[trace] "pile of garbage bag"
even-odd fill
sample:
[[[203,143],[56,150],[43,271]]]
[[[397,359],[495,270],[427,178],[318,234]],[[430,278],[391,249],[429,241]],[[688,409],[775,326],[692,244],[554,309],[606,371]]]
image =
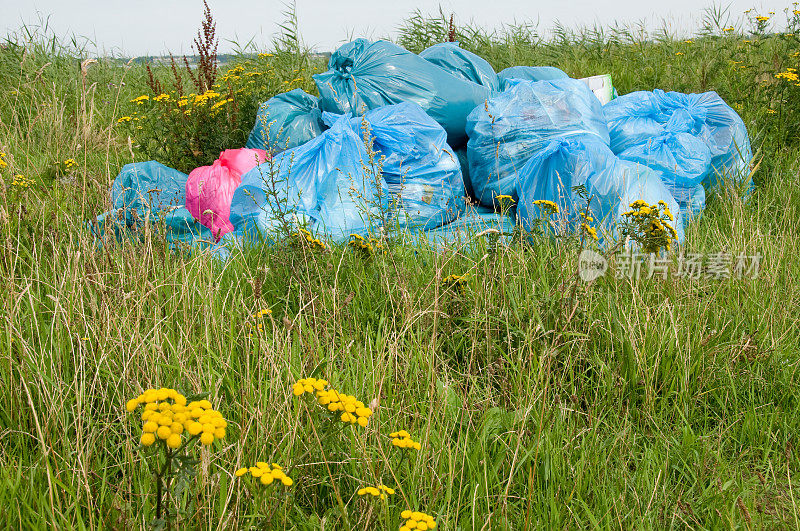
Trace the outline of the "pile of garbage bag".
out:
[[[617,96],[609,75],[577,79],[552,66],[513,66],[497,73],[487,61],[453,43],[436,44],[418,55],[390,42],[358,39],[339,48],[331,56],[327,71],[314,76],[319,98],[296,88],[261,104],[245,148],[225,150],[214,163],[185,174],[154,161],[125,165],[111,188],[112,209],[89,223],[96,236],[134,237],[144,224],[163,224],[167,241],[174,244],[231,246],[273,241],[288,225],[305,227],[331,241],[396,229],[414,243],[422,235],[438,245],[457,244],[480,234],[507,233],[542,222],[541,200],[555,202],[560,212],[551,222],[557,233],[568,233],[587,220],[579,215],[589,211],[603,242],[618,237],[617,226],[629,204],[637,200],[665,204],[675,215],[675,229],[681,241],[685,222],[703,212],[707,193],[728,182],[752,187],[749,170],[752,154],[746,127],[738,114],[715,93],[689,94],[652,90]],[[515,207],[500,209],[499,196],[507,196]]]

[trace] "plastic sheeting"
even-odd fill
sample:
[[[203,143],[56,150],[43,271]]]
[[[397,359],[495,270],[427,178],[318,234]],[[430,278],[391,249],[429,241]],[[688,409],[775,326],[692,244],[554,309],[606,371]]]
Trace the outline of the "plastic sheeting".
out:
[[[688,133],[705,143],[711,154],[710,169],[703,178],[703,183],[710,187],[717,187],[722,176],[739,183],[749,178],[749,164],[752,157],[750,142],[745,125],[737,113],[714,92],[690,94],[657,90],[635,92],[616,98],[603,107],[608,121],[612,150],[616,153],[622,153],[634,146],[645,146],[651,139],[665,132]]]
[[[477,107],[468,117],[467,128],[470,139],[467,148],[470,182],[476,198],[484,205],[492,206],[497,195],[515,196],[515,183],[520,170],[533,155],[549,143],[554,137],[586,134],[593,135],[606,144],[610,141],[601,105],[588,86],[581,81],[572,79],[558,79],[550,81],[516,81],[511,88],[494,96],[484,105]]]
[[[416,103],[446,130],[448,142],[452,147],[458,147],[466,141],[466,117],[476,106],[482,104],[491,93],[488,88],[453,75],[444,69],[395,44],[385,41],[370,42],[364,39],[358,39],[340,47],[331,55],[328,71],[313,76],[320,94],[320,106],[322,110],[342,114],[363,115],[366,111],[386,105],[408,102]]]
[[[591,199],[589,210],[599,236],[610,235],[616,237],[616,225],[631,203],[640,199],[652,204],[661,200],[665,202],[675,217],[675,227],[680,242],[684,236],[683,220],[676,202],[655,171],[645,166],[617,158],[605,143],[592,134],[576,137],[555,139],[530,159],[520,172],[517,185],[519,196],[517,207],[518,218],[523,227],[530,229],[537,220],[542,218],[540,208],[532,203],[537,200],[553,201],[560,208],[556,220],[556,228],[559,233],[574,231],[581,222],[580,213],[586,209],[586,200],[578,195],[573,188],[582,185]]]
[[[558,79],[565,79],[569,77],[566,73],[556,67],[548,66],[514,66],[505,69],[497,74],[500,83],[501,89],[506,90],[510,84],[507,84],[507,80],[514,79],[532,81],[546,81]]]
[[[234,191],[241,182],[241,175],[247,172],[258,164],[266,161],[267,155],[264,150],[243,148],[235,150],[225,150],[211,166],[198,167],[189,174],[185,187],[185,206],[193,217],[199,220],[201,224],[210,229],[216,241],[234,228],[229,219],[230,207]]]
[[[434,45],[422,51],[419,56],[436,65],[446,70],[452,74],[465,80],[482,85],[493,91],[500,91],[500,81],[492,66],[485,60],[479,56],[460,47],[457,42],[447,42]]]
[[[460,166],[456,156],[446,143],[444,130],[414,103],[405,103],[376,109],[361,117],[341,116],[325,113],[324,118],[331,128],[306,144],[275,156],[272,161],[255,168],[243,176],[241,185],[234,194],[230,218],[238,234],[269,233],[275,229],[276,205],[285,205],[281,212],[294,211],[309,218],[315,231],[325,234],[337,241],[347,239],[350,233],[374,232],[386,221],[417,230],[437,227],[453,218],[462,209],[464,192]],[[365,142],[365,129],[369,134],[375,154],[370,158]]]
[[[381,173],[390,194],[390,222],[394,225],[419,230],[425,230],[445,224],[463,209],[465,192],[461,168],[457,156],[447,143],[445,131],[417,105],[412,103],[404,103],[396,105],[383,107],[367,112],[363,118],[353,117],[353,125],[363,131],[364,125],[368,128],[380,165]],[[325,113],[324,119],[328,124],[337,119],[337,115]]]
[[[318,103],[318,99],[298,88],[275,96],[260,106],[253,128],[247,140],[246,147],[265,150],[274,153],[293,148],[303,144],[321,134],[324,128]]]
[[[685,218],[699,216],[705,207],[705,191],[702,184],[711,169],[711,152],[706,143],[699,138],[684,132],[666,131],[652,138],[645,143],[633,145],[619,154],[619,158],[645,165],[659,172],[662,181],[676,200]]]
[[[107,231],[112,231],[117,238],[135,238],[138,231],[146,224],[154,226],[163,224],[165,228],[165,238],[172,244],[182,243],[193,244],[201,240],[211,241],[211,232],[198,222],[185,207],[185,187],[188,175],[154,161],[126,164],[113,182],[111,193],[112,210],[99,216],[88,225],[95,236],[102,239],[106,236]]]

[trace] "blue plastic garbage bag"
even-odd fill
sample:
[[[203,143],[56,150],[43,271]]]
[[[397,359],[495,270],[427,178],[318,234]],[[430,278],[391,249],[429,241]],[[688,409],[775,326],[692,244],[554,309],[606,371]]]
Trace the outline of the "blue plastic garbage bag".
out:
[[[583,185],[591,199],[589,205],[590,214],[595,220],[591,225],[595,227],[602,243],[605,236],[618,237],[617,224],[632,202],[641,199],[651,204],[664,201],[675,218],[673,226],[678,234],[678,242],[682,241],[684,233],[683,220],[677,203],[661,180],[657,172],[643,165],[620,159],[614,155],[606,144],[593,135],[584,135],[579,137],[561,138],[555,139],[528,161],[519,173],[517,213],[519,222],[528,230],[532,229],[543,216],[540,207],[533,202],[537,200],[553,201],[560,208],[554,222],[557,233],[569,233],[577,229],[582,220],[580,213],[586,210],[586,199],[579,196],[574,187]]]
[[[569,77],[566,73],[556,67],[546,66],[541,66],[537,67],[531,66],[515,66],[504,69],[497,74],[502,91],[508,89],[507,80],[511,79],[515,79],[531,81],[541,81],[559,79],[564,79]]]
[[[386,41],[371,42],[364,39],[358,39],[341,47],[332,54],[328,71],[313,76],[320,94],[320,106],[323,111],[360,115],[369,110],[386,105],[407,102],[417,103],[446,130],[449,145],[455,147],[462,145],[466,139],[465,127],[467,115],[478,105],[482,104],[490,94],[489,88],[456,77],[440,67],[397,45]]]
[[[463,180],[466,194],[468,198],[474,199],[475,197],[474,191],[472,188],[471,181],[469,175],[469,165],[466,145],[455,150],[459,163],[461,167]]]
[[[635,92],[616,98],[604,106],[611,137],[611,148],[616,153],[620,153],[635,145],[645,144],[652,138],[665,131],[689,133],[703,141],[711,152],[711,168],[702,181],[707,186],[716,187],[720,177],[724,176],[740,184],[749,177],[749,165],[752,155],[747,129],[738,114],[714,92],[691,94],[655,90]]]
[[[678,203],[685,219],[699,216],[705,208],[705,193],[702,183],[711,169],[711,152],[704,140],[685,132],[666,131],[651,138],[645,143],[633,145],[619,154],[620,158],[642,164],[658,171],[662,181]]]
[[[305,144],[283,152],[245,174],[232,199],[230,220],[233,225],[236,238],[270,238],[281,224],[279,218],[297,213],[311,219],[314,230],[328,235],[335,240],[344,240],[352,233],[364,233],[376,229],[375,222],[384,206],[385,198],[379,197],[377,184],[365,174],[364,169],[368,156],[361,133],[349,116],[341,116],[328,130]]]
[[[271,153],[275,153],[301,145],[321,134],[324,128],[318,103],[318,99],[298,88],[275,96],[266,102],[261,104],[252,130],[247,141],[246,147],[251,148],[263,149]]]
[[[515,219],[511,215],[500,213],[489,207],[467,205],[450,223],[437,228],[425,231],[409,231],[401,234],[401,241],[406,244],[415,246],[425,243],[438,250],[451,249],[457,248],[461,250],[470,248],[483,237],[494,235],[501,241],[507,241],[515,228]]]
[[[352,125],[364,134],[364,127],[368,129],[375,155],[375,166],[379,166],[389,194],[389,221],[392,225],[419,230],[425,230],[437,227],[450,221],[463,209],[465,202],[465,193],[460,164],[457,156],[447,143],[445,130],[416,104],[409,102],[377,108],[368,112],[362,117],[351,118]],[[338,115],[324,113],[323,119],[328,126],[340,119]]]
[[[581,81],[567,78],[548,81],[516,81],[510,89],[496,94],[485,104],[478,107],[468,116],[467,127],[469,138],[467,149],[470,170],[469,177],[475,196],[481,204],[492,206],[497,195],[515,195],[515,183],[520,170],[531,156],[548,144],[554,137],[587,134],[595,136],[606,145],[609,141],[608,132],[601,105],[587,85]]]
[[[450,73],[465,80],[482,85],[494,91],[500,91],[500,81],[492,66],[485,60],[479,56],[460,47],[457,42],[447,42],[434,45],[422,51],[418,56],[446,70]]]
[[[113,231],[116,237],[135,237],[136,231],[148,222],[156,228],[163,224],[166,230],[164,236],[169,243],[185,242],[190,244],[202,240],[212,241],[211,234],[209,230],[194,219],[185,206],[185,186],[188,175],[155,161],[126,164],[113,182],[111,192],[112,210],[97,217],[90,225],[90,230],[99,238],[103,238],[107,231]]]

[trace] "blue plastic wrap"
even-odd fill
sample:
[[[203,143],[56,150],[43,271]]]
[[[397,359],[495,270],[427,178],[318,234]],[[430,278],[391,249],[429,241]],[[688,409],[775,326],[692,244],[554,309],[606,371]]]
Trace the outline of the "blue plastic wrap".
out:
[[[506,241],[515,228],[516,222],[512,216],[500,213],[489,207],[475,206],[467,206],[453,221],[441,227],[423,232],[410,233],[406,234],[406,243],[417,244],[424,239],[433,247],[439,249],[468,247],[476,242],[478,236],[485,236],[491,233],[497,234],[501,241]]]
[[[298,88],[288,92],[277,95],[266,102],[261,104],[252,130],[247,141],[246,147],[261,149],[274,153],[299,146],[318,136],[324,130],[317,98]]]
[[[548,144],[555,137],[586,134],[595,136],[606,145],[609,141],[608,132],[601,105],[587,85],[581,81],[567,78],[550,81],[518,81],[510,89],[495,95],[484,105],[477,107],[468,117],[467,128],[470,139],[467,148],[470,171],[469,178],[476,198],[484,205],[492,206],[497,195],[515,196],[515,184],[519,171],[534,154]]]
[[[319,136],[302,145],[278,154],[269,161],[254,168],[242,176],[242,182],[232,198],[230,219],[237,237],[251,239],[272,237],[278,224],[276,217],[281,213],[297,212],[312,219],[315,230],[326,233],[334,239],[343,239],[352,232],[362,233],[369,231],[376,213],[377,189],[376,184],[365,177],[362,166],[368,156],[360,133],[348,117],[341,117],[332,127]]]
[[[457,158],[447,144],[445,131],[416,104],[406,103],[374,109],[361,117],[324,113],[323,117],[331,128],[302,146],[283,152],[244,175],[232,201],[230,218],[238,238],[270,237],[276,228],[275,203],[279,199],[282,211],[308,217],[314,231],[325,234],[335,241],[347,240],[350,233],[365,234],[377,230],[383,220],[411,229],[420,230],[439,226],[456,216],[464,204],[464,190],[460,167]],[[365,127],[369,134],[375,154],[371,164],[364,140]],[[378,183],[364,169],[377,170],[379,161],[382,166],[382,178]],[[277,193],[265,194],[265,188],[278,188]],[[279,186],[271,186],[272,174]]]
[[[572,189],[583,184],[591,200],[589,207],[591,215],[595,220],[591,225],[595,227],[602,243],[605,236],[617,237],[617,224],[632,202],[641,199],[651,204],[663,199],[675,217],[674,227],[678,234],[678,242],[682,241],[684,236],[683,219],[677,203],[661,180],[657,172],[645,166],[617,158],[605,143],[590,134],[579,137],[555,139],[532,157],[521,171],[518,180],[519,199],[517,205],[518,218],[523,227],[530,229],[542,215],[539,206],[532,204],[537,200],[548,200],[557,204],[560,210],[555,219],[556,232],[564,234],[576,230],[581,221],[580,214],[586,207],[586,201]]]
[[[492,66],[485,60],[479,56],[460,47],[457,42],[444,42],[432,46],[422,51],[419,56],[440,67],[452,74],[465,80],[482,85],[493,91],[500,91],[500,81]]]
[[[91,231],[98,237],[103,238],[108,230],[113,230],[115,236],[132,238],[146,222],[157,228],[163,225],[166,230],[164,236],[169,243],[195,243],[200,240],[213,240],[209,230],[194,219],[185,206],[185,187],[188,175],[155,161],[126,164],[113,182],[111,193],[112,211],[100,215],[90,225]]]
[[[377,108],[368,112],[362,117],[352,118],[353,125],[363,131],[362,119],[368,126],[378,158],[382,158],[381,167],[383,178],[391,195],[390,200],[392,204],[390,220],[401,227],[426,230],[440,226],[448,222],[463,209],[465,193],[461,169],[457,156],[446,142],[446,134],[442,127],[424,112],[418,105],[411,102]],[[325,112],[323,121],[330,123],[339,117]]]
[[[705,207],[705,194],[702,183],[711,169],[711,153],[706,143],[699,138],[684,132],[666,131],[652,138],[645,143],[633,145],[619,154],[619,158],[643,164],[658,171],[662,181],[678,203],[685,218],[699,216]]]
[[[462,79],[395,44],[385,41],[370,42],[364,39],[358,39],[341,47],[332,54],[328,71],[313,76],[320,94],[320,106],[323,111],[360,115],[368,111],[385,105],[412,102],[417,104],[446,130],[449,145],[459,147],[466,139],[465,127],[467,115],[478,105],[482,104],[491,92],[486,87]]]
[[[616,153],[621,153],[633,146],[646,144],[650,139],[665,131],[690,134],[703,141],[711,153],[711,168],[702,179],[705,186],[716,187],[721,176],[740,184],[749,178],[749,165],[752,155],[747,129],[738,114],[714,92],[691,94],[655,90],[651,92],[644,91],[631,93],[614,99],[604,107],[611,137],[611,148]]]
[[[556,67],[546,66],[541,66],[537,67],[531,66],[514,66],[505,69],[497,74],[500,83],[500,87],[503,91],[510,87],[506,80],[514,79],[532,81],[545,81],[559,79],[564,79],[569,77],[566,73]]]

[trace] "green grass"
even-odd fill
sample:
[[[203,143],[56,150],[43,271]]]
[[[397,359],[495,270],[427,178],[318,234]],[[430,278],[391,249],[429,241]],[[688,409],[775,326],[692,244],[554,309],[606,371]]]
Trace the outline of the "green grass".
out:
[[[390,504],[393,527],[402,508],[418,509],[435,516],[441,529],[629,528],[797,528],[800,520],[798,440],[800,267],[796,260],[800,157],[789,123],[766,110],[792,104],[768,99],[764,75],[786,67],[792,42],[780,36],[733,34],[697,36],[692,44],[665,35],[624,39],[619,33],[565,32],[547,43],[517,27],[493,36],[465,27],[462,43],[479,51],[498,69],[514,64],[553,64],[576,76],[610,72],[621,92],[654,87],[686,91],[715,90],[740,110],[758,152],[757,189],[746,203],[731,192],[712,197],[702,218],[688,227],[684,252],[763,255],[758,279],[601,279],[588,285],[576,279],[577,247],[548,241],[496,250],[481,244],[454,252],[397,247],[369,262],[342,246],[323,252],[253,250],[220,267],[204,254],[187,257],[168,251],[157,233],[97,252],[83,224],[108,207],[107,190],[122,165],[134,159],[115,121],[145,89],[145,70],[100,60],[81,75],[80,51],[37,36],[16,36],[0,53],[0,150],[8,154],[0,195],[0,520],[5,528],[144,528],[153,516],[150,474],[138,447],[139,425],[124,409],[126,401],[149,387],[174,387],[187,393],[206,392],[230,423],[226,440],[201,456],[198,474],[179,499],[181,528],[383,528],[379,508],[354,495],[358,487],[383,482],[398,489]],[[291,383],[305,376],[325,377],[342,391],[379,404],[368,429],[341,429],[291,395]],[[285,464],[296,482],[279,513],[233,476],[233,470],[260,460]],[[436,23],[411,18],[400,41],[413,50],[438,40]],[[401,465],[387,434],[404,427],[423,448]],[[263,308],[272,308],[273,318],[261,337],[248,337],[249,315]],[[450,274],[470,274],[469,288],[461,295],[443,289],[439,281]],[[75,158],[81,169],[65,181],[51,176],[53,162]],[[36,180],[27,190],[9,185],[14,173]]]

